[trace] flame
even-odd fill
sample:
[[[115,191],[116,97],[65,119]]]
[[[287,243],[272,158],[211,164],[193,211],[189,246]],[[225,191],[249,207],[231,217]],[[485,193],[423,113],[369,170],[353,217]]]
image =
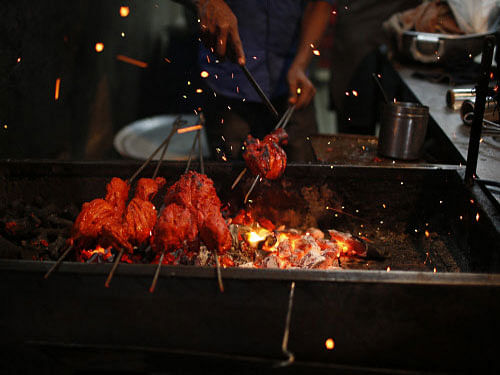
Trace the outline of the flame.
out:
[[[259,230],[259,232],[253,231],[247,233],[246,238],[247,242],[253,247],[256,247],[258,243],[266,239],[266,238],[269,233],[267,230]]]
[[[112,257],[111,247],[107,248],[106,249],[99,245],[94,249],[90,250],[85,250],[85,249],[80,252],[80,257],[82,262],[88,261],[93,255],[97,254],[101,256],[102,260],[106,261],[107,260]]]

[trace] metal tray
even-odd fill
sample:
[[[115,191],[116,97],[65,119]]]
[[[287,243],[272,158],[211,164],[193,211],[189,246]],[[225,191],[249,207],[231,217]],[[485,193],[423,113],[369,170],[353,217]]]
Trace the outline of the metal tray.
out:
[[[124,157],[142,160],[147,159],[169,134],[177,115],[160,115],[149,118],[142,119],[134,122],[120,130],[116,135],[114,139],[114,148]],[[172,139],[165,155],[165,160],[177,160],[175,161],[187,160],[196,132],[189,132],[182,134],[175,134]],[[207,158],[210,156],[210,152],[206,135],[204,128],[201,134],[203,156]],[[199,117],[191,114],[185,114],[181,117],[188,122],[185,126],[190,126],[199,123]],[[154,159],[157,160],[161,157],[159,152]]]

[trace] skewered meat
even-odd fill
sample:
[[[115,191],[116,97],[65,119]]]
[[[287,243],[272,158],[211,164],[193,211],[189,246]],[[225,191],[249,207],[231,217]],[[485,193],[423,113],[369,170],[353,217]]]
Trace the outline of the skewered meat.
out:
[[[286,167],[287,160],[285,151],[281,147],[281,145],[286,145],[288,140],[288,136],[284,129],[280,128],[265,136],[263,140],[261,141],[249,135],[244,143],[245,145],[245,152],[243,153],[243,157],[250,171],[255,175],[259,175],[267,179],[277,179],[283,174]]]
[[[105,199],[97,199],[83,204],[82,209],[75,222],[72,229],[71,236],[69,240],[70,244],[74,244],[78,248],[92,247],[96,245],[96,240],[102,235],[102,229],[105,225],[109,226],[116,225],[117,222],[120,222],[123,214],[128,196],[129,187],[125,181],[115,177],[111,181],[107,186],[107,194]]]
[[[189,209],[175,203],[173,203],[165,207],[154,229],[151,241],[152,249],[157,252],[164,250],[173,250],[188,246],[197,241],[198,229]]]
[[[166,182],[164,178],[159,177],[155,179],[142,178],[137,182],[137,186],[134,198],[130,202],[127,207],[124,220],[129,237],[129,241],[134,245],[138,246],[146,242],[150,236],[157,221],[157,211],[151,201]]]
[[[156,252],[162,249],[171,250],[177,247],[183,247],[188,243],[193,243],[198,236],[209,249],[223,253],[231,247],[232,241],[228,227],[221,214],[221,203],[216,193],[212,180],[205,175],[190,171],[182,176],[167,192],[164,199],[166,206],[154,231],[152,246]],[[173,236],[173,240],[163,237]]]

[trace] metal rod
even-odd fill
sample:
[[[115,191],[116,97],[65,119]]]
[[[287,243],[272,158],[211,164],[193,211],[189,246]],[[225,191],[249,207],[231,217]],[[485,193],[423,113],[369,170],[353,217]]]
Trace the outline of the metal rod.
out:
[[[198,130],[197,132],[198,146],[199,154],[200,168],[201,174],[205,174],[204,169],[204,163],[202,150],[201,139],[201,130]]]
[[[124,249],[122,248],[119,253],[107,278],[105,283],[105,287],[108,288],[120,261],[124,253]]]
[[[186,173],[187,173],[190,167],[191,162],[193,153],[197,142],[198,140],[198,138],[195,134],[193,141],[191,149],[189,155],[185,171],[183,172]]]
[[[241,67],[246,76],[263,101],[267,108],[268,108],[275,118],[279,118],[279,114],[278,112],[269,99],[262,89],[256,81],[251,73],[250,73],[245,65],[242,65]]]
[[[233,190],[247,171],[247,168],[244,168],[237,177],[233,183],[231,187],[231,190]]]
[[[156,166],[155,170],[153,174],[152,179],[155,179],[159,170],[160,166],[162,163],[164,159],[165,154],[168,147],[171,139],[175,133],[176,133],[180,123],[180,115],[178,118],[179,121],[176,120],[173,125],[173,128],[167,138],[161,154]]]
[[[55,264],[50,268],[44,276],[44,279],[48,279],[48,278],[51,274],[61,263],[73,248],[73,245],[70,245],[64,252],[57,260]]]
[[[250,195],[254,188],[255,188],[256,184],[260,178],[260,175],[257,175],[254,180],[249,190],[245,196],[244,200],[244,204],[246,204]]]
[[[160,272],[163,260],[165,254],[165,250],[164,248],[159,259],[159,262],[155,272],[153,280],[151,285],[149,289],[149,292],[152,293],[154,292],[158,279]]]
[[[223,293],[224,291],[224,287],[222,279],[221,269],[219,260],[218,255],[216,250],[214,251],[215,255],[216,268],[218,283],[220,292]]]
[[[377,74],[376,73],[372,73],[372,76],[375,81],[377,84],[379,88],[381,93],[382,93],[385,103],[388,104],[389,102],[389,100],[385,91],[381,83]]]
[[[178,116],[174,122],[173,128],[168,136],[149,157],[139,168],[129,179],[127,182],[130,186],[131,185],[133,181],[142,171],[151,161],[162,148],[170,142],[170,140],[176,131],[176,129],[180,123],[181,121],[181,116]]]
[[[482,57],[479,77],[477,86],[476,87],[476,98],[475,102],[473,124],[472,122],[467,157],[467,162],[465,174],[465,184],[471,187],[474,183],[474,179],[476,172],[480,141],[485,108],[486,101],[486,97],[488,93],[489,78],[495,44],[495,36],[487,36],[484,41],[482,53]]]
[[[295,358],[293,353],[288,350],[288,343],[290,331],[291,315],[293,306],[295,285],[295,281],[291,282],[288,305],[288,308],[286,316],[284,333],[282,343],[282,353],[288,357],[288,359],[277,364],[277,367],[284,367],[288,366],[294,362]]]

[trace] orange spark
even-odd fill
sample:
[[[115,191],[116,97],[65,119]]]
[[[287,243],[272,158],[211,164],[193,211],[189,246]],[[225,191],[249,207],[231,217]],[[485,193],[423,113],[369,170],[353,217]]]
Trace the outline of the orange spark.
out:
[[[327,350],[331,350],[334,349],[335,345],[335,343],[333,339],[332,338],[328,338],[325,342],[325,346]]]
[[[479,213],[477,213],[476,216],[476,221],[478,222],[480,217]]]
[[[181,134],[193,131],[202,129],[203,126],[199,124],[195,125],[178,129],[177,132],[179,134]]]
[[[21,57],[18,57],[17,62],[18,63],[22,62],[21,61]]]
[[[201,93],[204,91],[200,88],[198,88],[197,90],[196,88],[196,93],[200,94]]]
[[[54,95],[56,102],[59,98],[60,86],[61,79],[59,78],[56,79],[55,88],[55,95]]]
[[[104,44],[100,42],[99,42],[95,44],[95,51],[99,53],[103,51],[104,47]]]
[[[429,238],[430,236],[430,235],[429,231],[425,230],[425,237]]]
[[[356,97],[358,96],[358,92],[356,90],[352,90],[352,94]]]
[[[315,49],[312,51],[314,55],[319,56],[320,56],[320,51],[316,49]]]
[[[164,58],[164,59],[167,63],[171,63],[171,60],[167,58]]]
[[[129,64],[134,65],[141,68],[147,68],[148,66],[149,65],[145,62],[132,58],[122,55],[117,55],[116,58],[118,60]]]
[[[121,6],[120,9],[120,16],[122,17],[126,17],[128,16],[130,12],[130,8],[127,6]]]
[[[203,78],[207,78],[209,75],[210,74],[206,71],[202,71],[200,74],[201,77]]]

